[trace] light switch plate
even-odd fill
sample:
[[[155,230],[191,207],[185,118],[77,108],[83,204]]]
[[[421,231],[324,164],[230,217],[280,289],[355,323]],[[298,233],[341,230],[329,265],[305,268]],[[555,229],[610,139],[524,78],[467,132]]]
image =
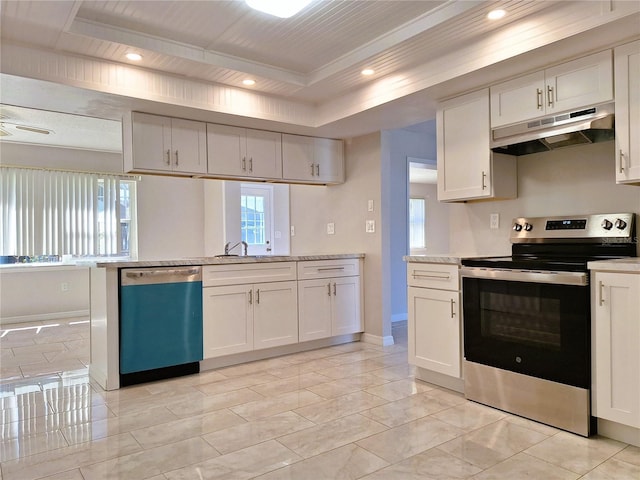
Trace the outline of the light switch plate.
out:
[[[375,220],[367,220],[366,223],[365,229],[366,233],[375,233]]]
[[[494,214],[490,214],[490,229],[498,229],[499,227],[499,214],[497,213],[492,213]]]
[[[295,228],[292,224],[292,226],[290,226],[290,236],[295,236]]]
[[[335,234],[335,224],[332,222],[328,223],[327,224],[327,233],[328,235],[332,235]]]
[[[373,212],[374,210],[374,200],[368,200],[367,208],[369,212]]]

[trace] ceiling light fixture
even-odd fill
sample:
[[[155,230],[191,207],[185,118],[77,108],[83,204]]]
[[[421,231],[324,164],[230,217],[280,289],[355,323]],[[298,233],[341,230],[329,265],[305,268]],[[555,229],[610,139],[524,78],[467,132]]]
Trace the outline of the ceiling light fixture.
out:
[[[296,14],[306,7],[312,0],[245,0],[245,3],[250,7],[261,12],[281,18],[289,18]]]
[[[368,68],[361,70],[361,74],[367,76],[373,75],[376,72],[372,69]]]
[[[128,59],[132,61],[139,61],[142,59],[142,55],[138,53],[133,52],[129,52],[124,56]]]
[[[252,79],[246,79],[242,81],[243,85],[247,86],[251,86],[255,85],[256,81]]]
[[[487,18],[491,20],[497,20],[502,18],[506,15],[506,11],[501,9],[491,10],[487,15]]]

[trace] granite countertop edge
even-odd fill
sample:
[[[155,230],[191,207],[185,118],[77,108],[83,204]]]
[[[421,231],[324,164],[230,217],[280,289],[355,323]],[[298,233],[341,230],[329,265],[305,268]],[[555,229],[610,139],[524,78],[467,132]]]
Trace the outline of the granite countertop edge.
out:
[[[301,261],[332,260],[349,259],[360,259],[365,257],[365,254],[359,253],[355,254],[322,254],[287,256],[251,256],[205,257],[191,257],[179,259],[161,260],[117,261],[110,262],[108,261],[96,262],[93,266],[100,268],[133,268],[154,267],[187,266],[216,265],[232,264],[265,263]]]
[[[640,274],[640,257],[633,257],[629,258],[623,258],[606,260],[592,261],[587,264],[588,268],[593,271],[603,271],[627,273],[635,273]]]

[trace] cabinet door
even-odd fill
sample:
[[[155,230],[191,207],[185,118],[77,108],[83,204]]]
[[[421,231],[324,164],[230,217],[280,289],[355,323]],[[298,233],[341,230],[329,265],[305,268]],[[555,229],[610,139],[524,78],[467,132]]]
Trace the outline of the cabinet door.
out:
[[[132,115],[132,146],[133,166],[134,170],[144,170],[171,171],[173,163],[171,148],[171,118],[134,112]]]
[[[282,134],[282,141],[283,173],[283,178],[291,180],[308,181],[315,181],[314,149],[314,138],[296,135]]]
[[[332,324],[331,332],[333,336],[355,333],[363,331],[360,300],[360,277],[344,277],[342,278],[334,278],[331,283],[332,295],[332,310],[331,314]]]
[[[489,100],[488,89],[455,98],[441,105],[437,113],[438,175],[438,201],[482,198],[490,196],[491,189],[489,135],[490,137],[489,114]]]
[[[281,134],[275,132],[255,130],[246,130],[246,174],[252,177],[282,179],[282,147]]]
[[[247,172],[246,145],[246,136],[245,129],[236,127],[212,124],[206,124],[207,140],[208,174],[232,176],[246,176]]]
[[[332,284],[330,279],[319,279],[317,280],[307,280],[298,282],[299,331],[299,337],[300,341],[306,341],[330,337],[332,333],[331,328],[331,306],[332,292],[331,288]]]
[[[616,182],[621,183],[640,183],[640,138],[638,134],[640,128],[640,81],[640,40],[615,49],[615,120],[616,142]]]
[[[461,343],[459,309],[459,292],[453,292],[413,287],[408,287],[408,304],[408,349],[409,363],[433,371],[457,378],[461,378]]]
[[[340,183],[344,182],[344,161],[343,142],[339,140],[319,138],[314,138],[314,167],[316,176],[316,180],[325,183]]]
[[[253,293],[254,307],[254,348],[259,349],[297,343],[298,339],[297,285],[296,281],[264,283],[254,285]]]
[[[171,135],[172,165],[173,170],[182,172],[197,173],[207,173],[206,129],[206,123],[180,119],[171,119]]]
[[[253,350],[253,299],[250,285],[236,285],[234,286],[208,287],[203,289],[203,352],[204,358],[209,358]]]
[[[544,115],[545,109],[544,95],[545,89],[544,71],[540,71],[490,87],[491,119],[491,127],[497,127],[532,119]]]
[[[545,94],[546,108],[547,113],[561,112],[573,109],[592,106],[592,105],[613,100],[613,68],[611,50],[602,52],[559,65],[545,70],[546,90]]]
[[[593,344],[594,358],[594,400],[594,416],[640,429],[640,351],[638,347],[640,343],[640,275],[595,272],[595,292]]]

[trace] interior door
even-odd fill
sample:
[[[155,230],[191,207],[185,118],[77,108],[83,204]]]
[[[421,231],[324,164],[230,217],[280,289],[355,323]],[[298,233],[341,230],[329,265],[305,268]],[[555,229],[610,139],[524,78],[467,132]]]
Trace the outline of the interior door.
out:
[[[273,224],[272,219],[272,206],[273,188],[269,185],[261,186],[263,185],[252,186],[254,185],[243,184],[241,188],[241,239],[248,243],[248,255],[270,255],[272,252]]]

